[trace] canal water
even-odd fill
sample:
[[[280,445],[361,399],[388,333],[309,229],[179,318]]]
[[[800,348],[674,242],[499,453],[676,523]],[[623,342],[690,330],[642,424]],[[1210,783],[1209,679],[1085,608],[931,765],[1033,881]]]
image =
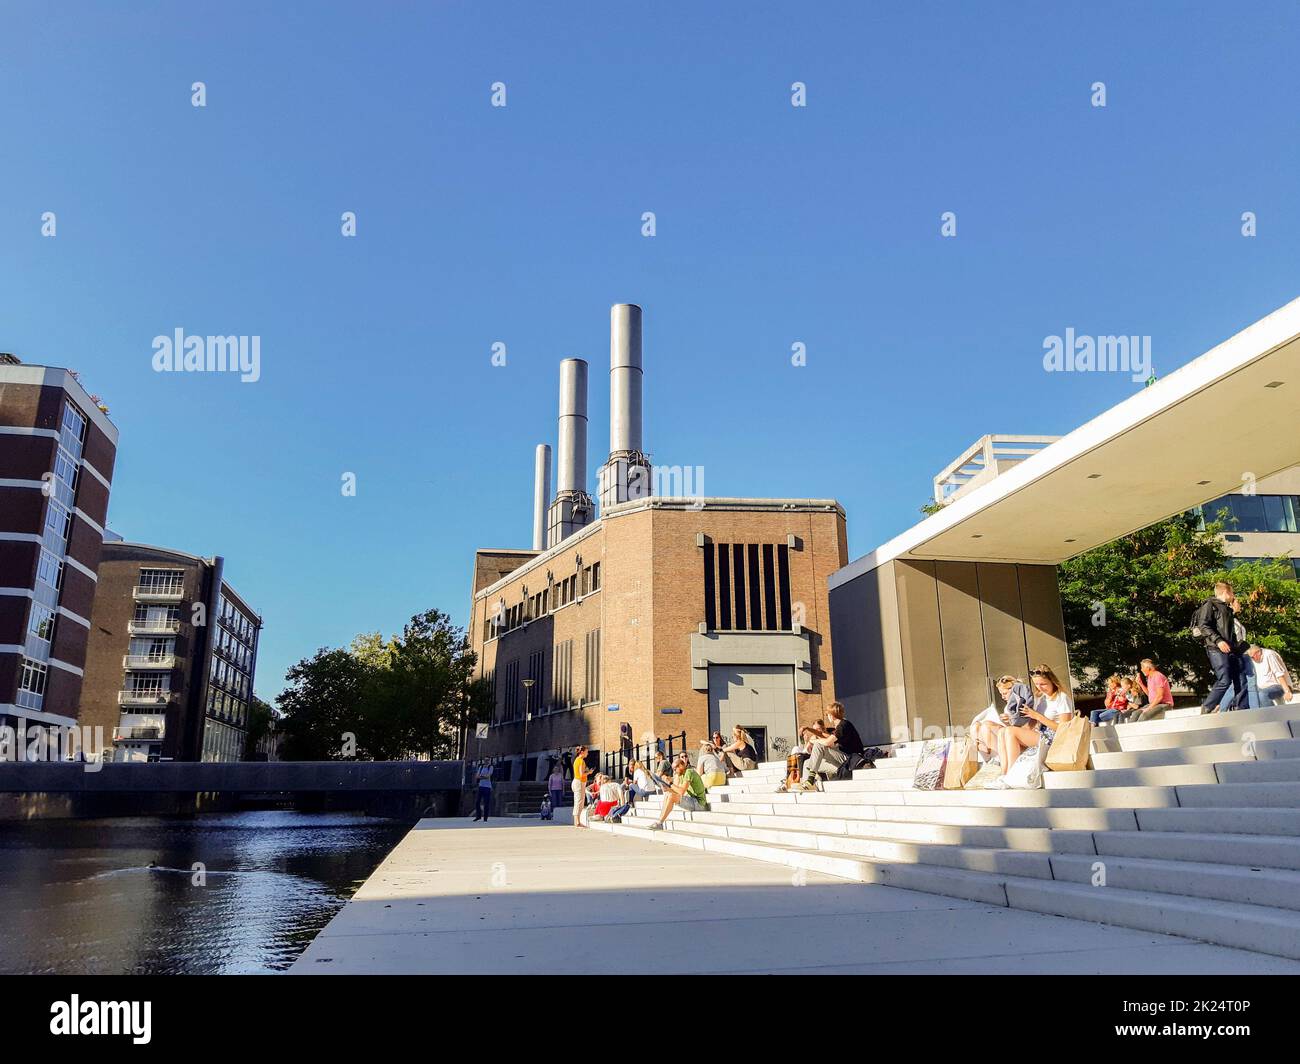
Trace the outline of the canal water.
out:
[[[413,825],[343,813],[308,814],[282,811],[252,811],[179,818],[164,817],[0,822],[0,973],[115,974],[270,973],[286,969]]]

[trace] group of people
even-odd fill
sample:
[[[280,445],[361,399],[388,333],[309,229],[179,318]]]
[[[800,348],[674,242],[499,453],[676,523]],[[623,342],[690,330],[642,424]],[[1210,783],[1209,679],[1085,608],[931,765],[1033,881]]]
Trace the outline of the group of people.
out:
[[[1152,659],[1142,659],[1139,675],[1133,676],[1112,675],[1108,678],[1103,707],[1089,713],[1092,724],[1138,722],[1159,718],[1174,705],[1170,681],[1156,666]]]
[[[1204,646],[1215,680],[1201,707],[1203,714],[1251,708],[1260,708],[1292,701],[1295,695],[1288,668],[1277,651],[1252,643],[1241,617],[1242,605],[1229,582],[1221,581],[1215,584],[1214,594],[1199,607],[1192,619],[1192,633]]]
[[[1019,677],[1004,675],[997,679],[996,687],[1004,705],[999,709],[993,704],[974,718],[971,730],[980,753],[1000,766],[1003,772],[993,784],[1005,783],[1008,770],[1025,751],[1051,742],[1055,732],[1075,714],[1068,690],[1048,664],[1040,664],[1031,670],[1029,684]]]

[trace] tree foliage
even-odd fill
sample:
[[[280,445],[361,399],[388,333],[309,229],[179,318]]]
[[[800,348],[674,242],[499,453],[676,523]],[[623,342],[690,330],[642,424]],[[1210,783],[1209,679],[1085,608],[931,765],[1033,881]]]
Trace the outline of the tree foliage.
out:
[[[400,634],[385,640],[380,633],[359,634],[347,648],[323,648],[290,668],[286,676],[289,687],[276,699],[283,716],[282,756],[286,760],[394,760],[418,757],[447,758],[456,756],[470,713],[481,713],[485,699],[483,682],[471,679],[475,662],[462,629],[451,624],[449,616],[435,609],[413,616]]]
[[[1191,617],[1198,605],[1211,595],[1217,579],[1229,580],[1243,605],[1240,616],[1252,641],[1278,649],[1289,662],[1300,661],[1300,588],[1289,565],[1278,561],[1242,563],[1229,570],[1223,544],[1221,519],[1202,526],[1195,514],[1181,514],[1091,550],[1059,566],[1060,591],[1072,671],[1085,690],[1099,691],[1110,673],[1136,674],[1140,660],[1151,657],[1174,683],[1185,683],[1198,692],[1206,692],[1213,678],[1203,648],[1189,633]]]

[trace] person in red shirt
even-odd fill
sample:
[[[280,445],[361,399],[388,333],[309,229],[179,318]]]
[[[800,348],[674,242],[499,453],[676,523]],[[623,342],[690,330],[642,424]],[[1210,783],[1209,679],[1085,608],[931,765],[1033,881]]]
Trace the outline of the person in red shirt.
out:
[[[1168,709],[1173,708],[1174,703],[1170,683],[1167,677],[1158,670],[1152,659],[1146,658],[1140,664],[1141,675],[1137,680],[1140,689],[1147,698],[1147,704],[1130,716],[1130,720],[1143,721],[1163,716]]]

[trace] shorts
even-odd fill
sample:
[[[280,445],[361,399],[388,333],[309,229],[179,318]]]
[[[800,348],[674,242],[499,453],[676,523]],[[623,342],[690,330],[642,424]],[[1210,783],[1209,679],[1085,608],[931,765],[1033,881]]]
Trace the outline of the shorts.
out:
[[[690,812],[699,811],[704,811],[706,808],[705,804],[689,793],[682,796],[677,804],[680,809]]]

